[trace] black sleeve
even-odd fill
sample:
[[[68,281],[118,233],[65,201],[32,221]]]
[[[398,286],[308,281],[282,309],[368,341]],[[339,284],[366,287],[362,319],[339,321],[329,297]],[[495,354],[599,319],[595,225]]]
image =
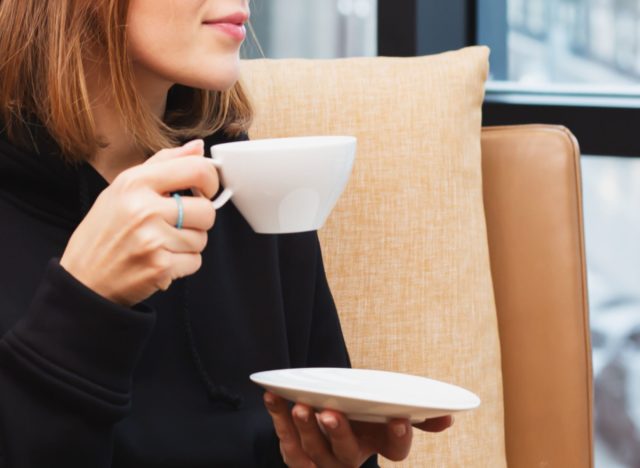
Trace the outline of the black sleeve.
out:
[[[132,375],[141,350],[153,326],[155,313],[142,304],[133,308],[121,307],[105,299],[83,285],[63,269],[56,260],[52,260],[29,308],[18,323],[0,339],[0,451],[5,468],[89,467],[93,468],[110,467],[114,424],[128,413],[131,403]]]
[[[351,367],[350,361],[339,320],[335,304],[327,280],[320,247],[318,242],[317,253],[317,263],[315,297],[307,366],[312,367]],[[373,456],[362,465],[363,468],[371,468],[378,467],[377,456]]]

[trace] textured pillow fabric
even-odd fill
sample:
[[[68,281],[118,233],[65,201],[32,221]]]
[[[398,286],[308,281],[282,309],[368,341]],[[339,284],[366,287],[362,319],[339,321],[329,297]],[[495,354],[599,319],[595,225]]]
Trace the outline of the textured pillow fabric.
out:
[[[243,63],[243,79],[256,107],[256,118],[249,136],[255,138],[326,134],[345,134],[358,136],[358,149],[353,175],[344,194],[324,228],[320,232],[328,277],[339,311],[354,367],[399,371],[447,381],[471,389],[483,399],[479,409],[457,415],[454,427],[436,436],[416,431],[412,454],[401,466],[426,467],[504,467],[505,461],[501,368],[497,323],[491,279],[481,184],[481,108],[488,65],[488,50],[481,46],[434,56],[410,58],[361,58],[330,60],[252,60]],[[381,459],[383,466],[394,465]]]

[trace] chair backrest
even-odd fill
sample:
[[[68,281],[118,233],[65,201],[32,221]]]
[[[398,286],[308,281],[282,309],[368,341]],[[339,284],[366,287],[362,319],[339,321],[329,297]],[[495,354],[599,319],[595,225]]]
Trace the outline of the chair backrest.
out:
[[[485,128],[482,136],[484,199],[501,346],[505,409],[505,432],[508,466],[517,468],[536,467],[593,467],[592,405],[593,401],[590,338],[586,289],[579,151],[576,140],[564,127],[531,125]]]

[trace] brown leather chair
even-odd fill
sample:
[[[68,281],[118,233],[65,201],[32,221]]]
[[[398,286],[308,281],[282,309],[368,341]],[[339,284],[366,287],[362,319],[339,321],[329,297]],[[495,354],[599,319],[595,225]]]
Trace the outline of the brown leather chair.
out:
[[[590,339],[586,287],[579,157],[578,144],[569,131],[562,127],[540,125],[484,128],[482,136],[484,199],[501,346],[504,393],[506,447],[508,466],[516,468],[537,467],[577,468],[593,466],[593,399]]]

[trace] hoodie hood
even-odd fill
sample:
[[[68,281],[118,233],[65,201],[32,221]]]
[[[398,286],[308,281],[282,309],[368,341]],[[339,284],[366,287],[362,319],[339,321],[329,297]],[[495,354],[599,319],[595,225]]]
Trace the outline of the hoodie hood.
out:
[[[63,160],[58,147],[44,132],[34,132],[33,142],[25,147],[19,147],[10,142],[5,132],[0,132],[0,186],[8,188],[0,195],[7,198],[26,212],[60,226],[73,227],[82,219],[81,199],[80,194],[82,173],[86,173],[89,165],[85,163],[74,165]]]
[[[10,142],[4,130],[0,127],[0,186],[9,189],[0,195],[9,199],[27,212],[56,225],[74,229],[84,217],[100,193],[108,186],[108,182],[87,162],[72,163],[63,159],[59,147],[42,126],[32,126],[32,141],[25,147],[20,147]],[[222,130],[205,138],[205,153],[210,146],[215,144],[248,139],[246,134],[233,138],[226,135]]]

